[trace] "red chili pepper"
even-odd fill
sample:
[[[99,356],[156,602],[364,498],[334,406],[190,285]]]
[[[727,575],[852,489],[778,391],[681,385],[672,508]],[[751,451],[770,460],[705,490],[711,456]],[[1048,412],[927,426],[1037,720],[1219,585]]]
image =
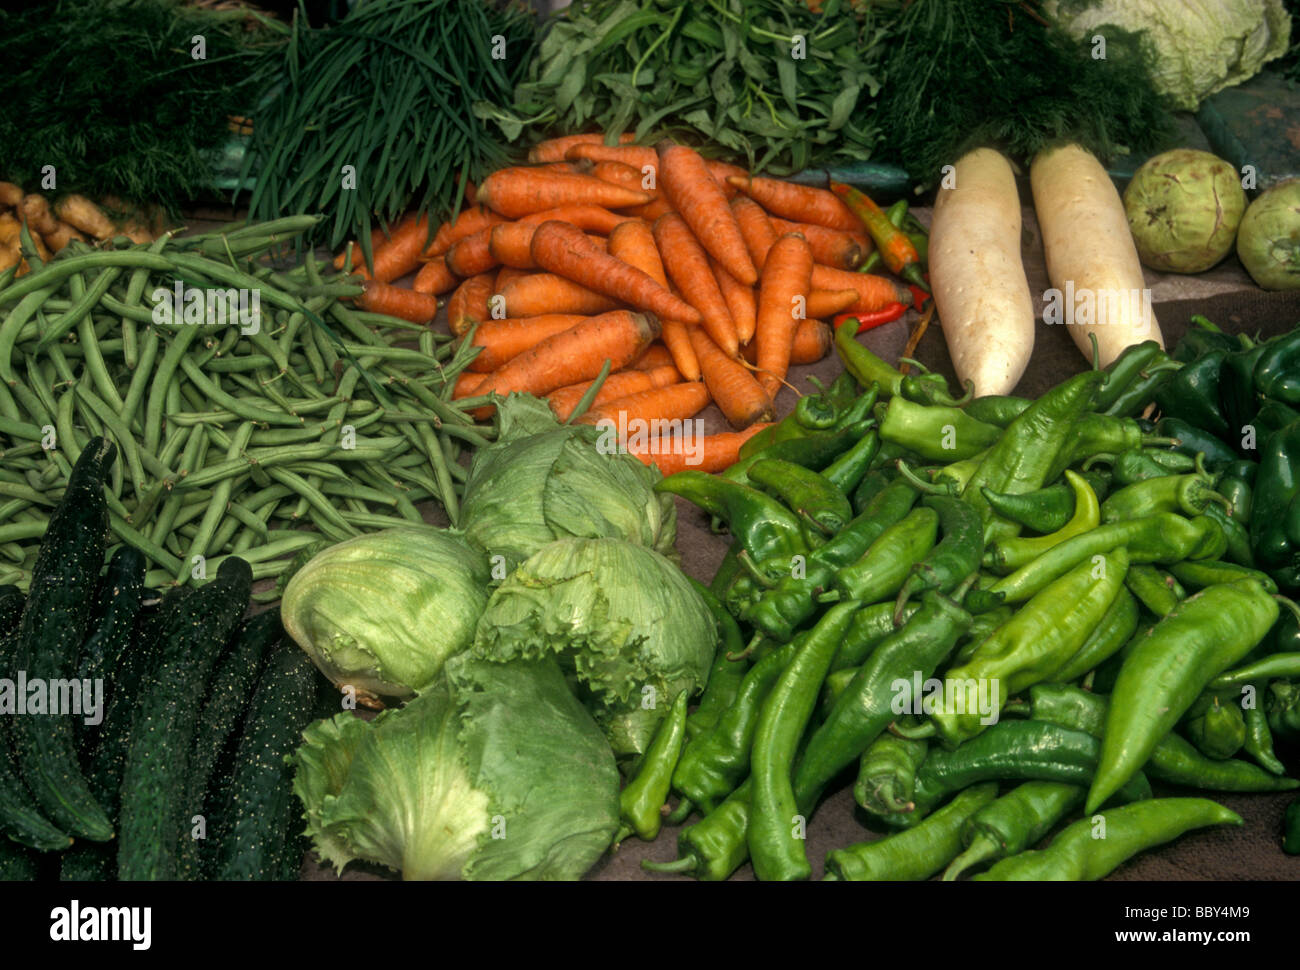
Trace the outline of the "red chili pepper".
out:
[[[931,298],[930,294],[915,284],[908,284],[913,297],[912,307],[919,311],[923,308],[925,301]],[[928,284],[929,279],[929,275],[927,272],[924,278]]]
[[[862,313],[861,312],[840,314],[834,318],[833,323],[836,328],[850,320],[857,322],[857,332],[876,327],[900,319],[909,307],[901,302],[894,302],[877,311]]]
[[[905,232],[893,224],[879,206],[864,193],[844,183],[830,181],[829,186],[831,191],[842,199],[848,207],[863,223],[890,271],[912,284],[928,292],[929,288],[924,278],[919,255],[915,246]]]

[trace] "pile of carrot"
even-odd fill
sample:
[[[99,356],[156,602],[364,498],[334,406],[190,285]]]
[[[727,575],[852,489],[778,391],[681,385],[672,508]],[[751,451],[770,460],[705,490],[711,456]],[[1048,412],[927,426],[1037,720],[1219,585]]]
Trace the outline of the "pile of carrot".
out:
[[[533,147],[529,165],[502,169],[484,178],[456,219],[435,229],[413,216],[372,239],[373,266],[359,266],[353,245],[335,262],[365,277],[362,307],[422,323],[431,322],[445,293],[450,329],[482,349],[455,389],[456,398],[517,391],[545,397],[561,420],[570,420],[583,397],[591,397],[580,422],[612,421],[618,426],[691,418],[713,401],[738,432],[709,436],[698,468],[717,471],[733,462],[743,440],[771,419],[790,366],[818,361],[828,353],[834,336],[825,319],[844,313],[869,313],[912,297],[893,279],[856,272],[873,247],[860,221],[832,191],[750,175],[736,166],[705,159],[687,145],[607,146],[599,134],[555,138]],[[681,446],[657,440],[637,456],[669,473],[684,462]],[[593,396],[586,393],[609,362],[609,374]],[[394,286],[394,281],[415,271],[412,289]]]

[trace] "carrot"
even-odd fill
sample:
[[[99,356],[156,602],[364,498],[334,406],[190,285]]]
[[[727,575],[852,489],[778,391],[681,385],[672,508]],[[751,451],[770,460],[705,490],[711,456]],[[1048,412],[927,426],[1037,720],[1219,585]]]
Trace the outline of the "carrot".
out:
[[[365,263],[360,244],[354,241],[352,245],[352,263],[354,267],[353,272],[363,275],[365,278],[369,278],[369,271],[365,269]],[[371,232],[370,244],[372,254],[385,239],[384,230],[377,225]],[[348,252],[346,245],[344,250],[337,254],[333,262],[334,269],[343,269]]]
[[[489,247],[489,237],[493,227],[483,229],[463,238],[452,245],[445,255],[446,266],[455,275],[463,278],[473,276],[495,268],[500,262],[492,256]]]
[[[731,424],[738,429],[746,428],[757,421],[770,420],[773,416],[772,402],[768,394],[745,366],[724,353],[701,327],[689,328],[689,334],[699,362],[704,381],[711,396]]]
[[[497,370],[507,362],[546,339],[589,318],[582,315],[552,314],[522,318],[488,319],[481,322],[474,333],[473,345],[483,348],[468,366],[470,370],[481,373],[490,373]]]
[[[858,302],[859,297],[857,291],[852,289],[838,290],[820,290],[814,289],[808,296],[806,311],[807,316],[811,318],[833,317],[847,310]]]
[[[492,226],[489,236],[489,252],[501,265],[523,269],[535,269],[536,265],[531,258],[531,241],[537,226],[520,221]]]
[[[452,399],[456,400],[473,395],[481,384],[487,379],[489,375],[464,371],[458,377],[453,390]]]
[[[644,371],[638,370],[625,370],[608,376],[590,405],[594,407],[640,392],[681,382],[681,376],[673,366],[667,366]],[[594,381],[587,381],[560,388],[546,395],[547,400],[556,416],[562,421],[567,420],[582,397]]]
[[[477,394],[522,392],[543,395],[563,386],[595,378],[608,359],[612,370],[619,370],[632,361],[659,333],[659,326],[654,317],[625,310],[616,311],[592,317],[546,339],[510,360],[488,378],[477,390]],[[490,415],[491,407],[478,409],[476,416]]]
[[[657,467],[662,475],[667,476],[688,469],[711,473],[719,473],[739,461],[739,449],[749,438],[771,425],[767,423],[756,423],[741,431],[718,433],[692,439],[690,444],[680,436],[665,440],[661,437],[651,442],[629,441],[624,446],[627,453],[636,457],[648,466]]]
[[[619,162],[636,170],[639,176],[645,167],[657,168],[658,158],[655,149],[649,147],[629,145],[609,146],[602,144],[580,144],[572,147],[566,151],[566,159],[584,159],[595,163],[610,162]]]
[[[422,259],[431,259],[445,254],[455,242],[478,231],[506,221],[495,213],[481,206],[463,208],[454,222],[443,224],[436,233],[432,242],[422,253]]]
[[[855,271],[870,253],[874,246],[864,232],[851,233],[810,223],[788,221],[774,216],[771,221],[777,233],[800,233],[808,240],[815,262],[848,271]]]
[[[743,236],[721,188],[701,156],[690,147],[661,142],[659,146],[659,178],[663,192],[690,228],[696,238],[740,283],[751,286],[757,282],[757,272],[745,246]]]
[[[592,175],[605,181],[650,194],[656,199],[660,198],[656,182],[654,188],[647,187],[642,170],[617,161],[603,161],[596,164],[592,171]]]
[[[671,356],[672,361],[684,380],[699,381],[702,377],[699,364],[689,335],[690,327],[680,321],[665,319],[662,323],[663,333],[663,341]]]
[[[562,206],[530,214],[521,218],[520,223],[536,226],[546,221],[557,220],[567,222],[585,231],[607,236],[619,223],[629,220],[627,216],[617,214],[601,206],[584,204]]]
[[[603,134],[596,133],[563,136],[542,141],[530,148],[528,155],[528,161],[538,163],[563,161],[569,148],[581,144],[603,145],[605,139]],[[620,145],[632,142],[635,136],[631,133],[625,133],[619,136]]]
[[[685,300],[698,311],[698,317],[715,342],[731,357],[738,356],[738,341],[735,327],[722,294],[710,268],[708,255],[680,215],[670,212],[656,220],[653,229],[654,238],[668,274],[681,292]]]
[[[761,272],[769,250],[775,242],[778,235],[768,216],[758,204],[746,196],[741,195],[734,198],[730,203],[733,214],[740,228],[753,264]]]
[[[672,428],[665,428],[664,424],[671,421],[682,421],[692,417],[709,404],[710,396],[707,387],[699,382],[685,382],[641,391],[592,409],[576,419],[575,423],[594,425],[613,424],[621,433],[630,428],[635,439],[662,438]]]
[[[822,360],[829,352],[833,344],[834,336],[833,328],[822,320],[809,318],[800,321],[791,346],[790,365],[806,365]],[[757,345],[752,343],[744,348],[746,358],[751,364],[757,361]]]
[[[502,266],[496,274],[494,284],[494,293],[500,293],[506,284],[513,280],[524,276],[531,275],[531,271],[514,267],[506,266]]]
[[[458,278],[447,269],[445,257],[438,257],[424,263],[417,273],[412,285],[412,289],[418,292],[436,295],[454,290],[459,283]]]
[[[380,283],[389,283],[404,276],[418,268],[422,251],[428,239],[429,223],[425,216],[407,215],[386,240],[373,250],[373,278]]]
[[[655,341],[650,344],[629,367],[639,370],[647,370],[667,366],[675,366],[674,358],[663,342]]]
[[[725,197],[729,200],[737,194],[736,188],[726,181],[730,176],[746,177],[749,173],[739,166],[713,159],[707,159],[706,166],[720,186]]]
[[[448,302],[448,316],[450,333],[458,336],[463,335],[473,324],[487,319],[489,315],[489,301],[493,293],[494,277],[489,272],[465,279],[453,293]]]
[[[811,251],[807,241],[797,234],[788,234],[779,238],[768,255],[761,278],[756,331],[758,379],[767,392],[775,401],[788,370],[792,344],[799,320],[805,317],[813,263]]]
[[[848,272],[814,263],[811,280],[812,290],[835,290],[854,289],[859,295],[858,301],[847,309],[851,312],[869,312],[881,309],[892,303],[901,302],[911,305],[912,299],[911,293],[904,285],[889,278],[866,273]]]
[[[621,211],[625,212],[629,217],[640,218],[651,224],[663,214],[676,211],[668,200],[662,195],[658,195],[653,201],[645,205],[628,207],[624,207]]]
[[[531,248],[532,257],[539,266],[612,298],[666,318],[679,319],[688,323],[700,322],[700,314],[691,306],[671,293],[644,272],[596,248],[584,234],[574,226],[558,221],[547,221],[536,229]]]
[[[592,315],[609,312],[617,307],[617,302],[563,277],[549,273],[536,273],[507,282],[501,291],[507,314],[517,317],[525,317],[556,313]]]
[[[384,314],[417,323],[428,324],[437,314],[438,302],[435,296],[373,280],[365,280],[363,293],[358,299],[358,304],[363,310]]]
[[[648,194],[614,185],[592,176],[521,168],[508,168],[496,171],[484,179],[478,190],[478,199],[501,215],[512,219],[568,204],[588,204],[612,208],[644,204],[652,200]]]
[[[835,194],[827,190],[769,178],[730,176],[728,182],[758,203],[771,214],[792,220],[808,222],[848,232],[861,231],[862,223]]]
[[[745,344],[752,339],[756,324],[756,306],[754,288],[739,283],[723,266],[710,256],[710,265],[735,327],[738,343]]]

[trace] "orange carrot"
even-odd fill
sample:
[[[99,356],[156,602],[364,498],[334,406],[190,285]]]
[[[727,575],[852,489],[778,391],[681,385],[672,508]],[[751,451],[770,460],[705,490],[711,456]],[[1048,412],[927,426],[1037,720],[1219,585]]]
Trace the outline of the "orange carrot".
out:
[[[537,226],[520,221],[492,226],[489,236],[489,250],[492,256],[504,266],[525,269],[535,269],[536,265],[531,258],[531,241]]]
[[[352,263],[355,268],[354,272],[369,278],[369,272],[365,268],[365,262],[360,243],[353,241],[352,246]],[[377,225],[370,233],[370,244],[372,254],[385,239],[384,230]],[[347,247],[334,258],[333,265],[336,270],[344,268]]]
[[[363,310],[384,314],[416,323],[428,324],[437,314],[438,302],[435,296],[373,280],[365,280],[364,290],[357,302]]]
[[[647,370],[625,370],[609,375],[592,401],[591,408],[640,392],[681,382],[681,376],[673,366],[668,366]],[[587,381],[560,388],[546,395],[547,400],[556,416],[562,421],[566,420],[594,381]]]
[[[813,263],[811,251],[807,241],[797,234],[786,234],[779,239],[768,254],[761,279],[756,332],[758,377],[765,390],[775,400],[788,370],[791,348],[799,320],[805,316]]]
[[[768,216],[758,204],[746,196],[738,195],[730,203],[733,214],[740,228],[753,264],[761,272],[769,250],[775,242],[778,235]]]
[[[768,394],[745,366],[723,353],[702,328],[696,327],[688,329],[705,382],[711,396],[733,427],[740,429],[745,428],[757,421],[771,420],[773,416],[772,402]]]
[[[582,144],[571,147],[565,154],[568,159],[585,159],[596,163],[607,162],[618,162],[629,166],[638,172],[638,177],[646,166],[656,169],[658,162],[657,154],[654,148],[631,145],[609,146],[601,144]]]
[[[631,429],[634,437],[642,440],[664,437],[667,430],[660,422],[679,421],[691,418],[710,403],[710,395],[706,386],[699,382],[684,382],[642,391],[591,409],[576,419],[575,423],[597,425],[608,423],[620,429]]]
[[[478,200],[506,218],[517,218],[563,205],[587,204],[613,208],[644,204],[652,200],[648,194],[614,185],[592,176],[521,168],[508,168],[496,171],[484,179],[478,190]]]
[[[723,192],[702,157],[690,147],[663,142],[659,146],[659,177],[662,190],[704,248],[712,255],[742,284],[753,286],[757,281],[757,273],[746,248],[742,234]]]
[[[620,215],[600,206],[583,204],[562,206],[530,214],[521,218],[520,223],[536,226],[546,221],[557,220],[567,222],[587,232],[593,232],[599,235],[607,235],[614,227],[628,219],[626,215]]]
[[[571,135],[541,141],[529,150],[528,157],[530,162],[541,163],[563,161],[569,148],[579,144],[604,144],[604,134],[591,133]],[[629,132],[619,136],[620,145],[632,142],[635,136]]]
[[[706,166],[720,186],[725,197],[729,200],[737,194],[737,189],[725,180],[732,176],[747,177],[748,172],[739,166],[713,159],[707,159]]]
[[[659,194],[656,181],[654,188],[645,187],[645,179],[642,170],[620,162],[613,161],[597,162],[592,171],[592,175],[603,180],[632,189],[646,192],[655,198],[659,198]]]
[[[669,286],[652,231],[640,220],[626,222],[616,227],[609,235],[609,253],[646,273],[660,285]],[[700,377],[699,367],[686,330],[687,325],[678,320],[665,318],[661,320],[664,344],[668,347],[677,369],[685,380],[699,381]]]
[[[535,273],[508,282],[500,292],[504,298],[506,311],[510,316],[523,317],[557,313],[592,315],[609,312],[617,307],[617,302],[563,277],[549,273]]]
[[[530,270],[507,266],[503,266],[496,273],[494,285],[494,293],[499,293],[503,290],[504,286],[512,280],[532,274]]]
[[[806,315],[811,318],[833,317],[843,312],[858,302],[859,297],[857,291],[852,289],[840,290],[820,290],[814,289],[808,296]]]
[[[738,342],[742,344],[748,343],[753,337],[756,324],[756,306],[754,289],[739,282],[719,263],[710,256],[710,265],[735,327]]]
[[[810,223],[788,221],[774,216],[771,221],[777,233],[801,233],[809,243],[815,262],[848,271],[855,271],[870,253],[873,247],[865,233],[850,233]]]
[[[595,378],[608,359],[612,370],[619,370],[632,361],[659,333],[658,323],[652,316],[621,310],[592,317],[548,338],[510,360],[488,378],[477,390],[476,394],[523,392],[542,395],[567,385]],[[490,415],[491,407],[478,409],[476,416]]]
[[[422,259],[430,259],[445,254],[455,242],[483,229],[506,221],[497,214],[481,206],[463,208],[454,222],[442,224],[432,242],[422,255]]]
[[[427,293],[436,295],[454,290],[459,283],[457,277],[448,270],[444,257],[438,257],[423,263],[412,284],[412,289],[418,292]]]
[[[811,319],[800,320],[791,348],[790,365],[806,365],[822,360],[830,351],[833,344],[834,335],[832,327],[820,319]],[[757,359],[757,345],[753,343],[745,347],[745,359],[754,364]]]
[[[456,400],[473,395],[479,386],[486,380],[489,375],[464,371],[459,375],[453,390],[452,398]]]
[[[473,345],[483,348],[468,366],[470,370],[481,373],[494,372],[510,360],[544,340],[587,319],[584,315],[553,314],[523,318],[487,319],[480,323],[474,334]]]
[[[660,340],[651,343],[635,361],[629,366],[634,369],[643,370],[653,369],[666,366],[675,366],[674,358],[665,345]]]
[[[731,318],[724,298],[709,266],[708,255],[680,215],[669,212],[655,221],[653,235],[668,274],[681,292],[685,300],[698,311],[698,317],[715,342],[730,356],[738,356],[738,342],[735,325]]]
[[[625,207],[621,210],[631,217],[640,218],[651,224],[663,214],[676,211],[668,200],[661,194],[648,204],[639,206]]]
[[[858,301],[848,308],[848,312],[873,312],[895,302],[912,303],[911,293],[904,285],[889,278],[866,273],[848,272],[814,263],[811,280],[813,290],[835,290],[854,289],[859,295]]]
[[[651,441],[630,441],[624,444],[625,450],[649,466],[656,467],[664,477],[686,469],[712,473],[722,472],[739,460],[739,449],[749,438],[771,425],[767,423],[755,423],[742,431],[717,433],[692,440],[689,445],[680,436],[665,440],[661,437]]]
[[[427,242],[429,226],[425,216],[408,215],[399,224],[388,239],[380,244],[373,252],[373,278],[380,283],[389,283],[415,270],[419,266],[421,252]]]
[[[700,381],[702,376],[697,358],[690,338],[688,325],[676,320],[663,320],[662,324],[664,345],[667,347],[673,361],[683,380]]]
[[[490,228],[484,228],[458,241],[446,252],[445,259],[447,268],[457,276],[464,278],[480,274],[496,267],[500,263],[492,255],[489,249]]]
[[[699,322],[700,314],[691,306],[675,296],[642,271],[597,249],[580,230],[569,224],[558,221],[548,221],[539,226],[534,235],[531,250],[534,261],[541,267],[619,301],[666,318],[679,319],[689,323]]]
[[[757,202],[771,214],[792,220],[808,222],[849,232],[860,231],[863,227],[861,222],[836,195],[827,190],[769,178],[730,176],[728,182]]]
[[[472,325],[489,318],[489,301],[493,293],[494,278],[493,274],[485,273],[464,280],[454,292],[448,302],[448,316],[450,333],[458,336],[463,335]]]

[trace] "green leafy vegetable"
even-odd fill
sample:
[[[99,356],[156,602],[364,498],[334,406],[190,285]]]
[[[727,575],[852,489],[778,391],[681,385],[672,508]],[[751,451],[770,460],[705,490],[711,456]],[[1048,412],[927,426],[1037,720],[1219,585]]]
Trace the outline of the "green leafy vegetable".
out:
[[[304,805],[309,834],[319,855],[340,870],[353,859],[370,860],[400,871],[404,879],[577,879],[603,854],[617,826],[619,777],[612,754],[589,715],[568,690],[563,675],[552,660],[495,664],[460,656],[447,664],[445,679],[403,707],[385,712],[369,723],[347,712],[309,726],[295,757],[294,790]]]

